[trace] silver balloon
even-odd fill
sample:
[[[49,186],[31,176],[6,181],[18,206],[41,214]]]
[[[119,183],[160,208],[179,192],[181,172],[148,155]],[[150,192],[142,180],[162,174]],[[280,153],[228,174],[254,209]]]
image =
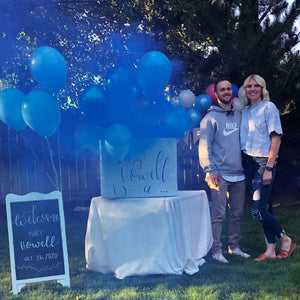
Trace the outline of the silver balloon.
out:
[[[238,97],[241,98],[241,94],[243,90],[243,86],[241,86],[238,91]]]
[[[242,111],[244,107],[244,105],[240,98],[236,97],[231,101],[233,102],[233,106],[236,111],[242,112]]]
[[[192,107],[195,101],[195,96],[193,92],[189,90],[182,90],[179,94],[178,98],[179,102],[183,107],[187,108]]]

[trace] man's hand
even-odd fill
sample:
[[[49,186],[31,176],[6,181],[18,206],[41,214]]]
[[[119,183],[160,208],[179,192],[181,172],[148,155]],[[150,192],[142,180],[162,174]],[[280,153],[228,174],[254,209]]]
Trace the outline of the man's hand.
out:
[[[205,180],[210,188],[212,189],[219,190],[219,186],[220,176],[217,174],[213,174],[215,175],[208,176],[207,175]]]

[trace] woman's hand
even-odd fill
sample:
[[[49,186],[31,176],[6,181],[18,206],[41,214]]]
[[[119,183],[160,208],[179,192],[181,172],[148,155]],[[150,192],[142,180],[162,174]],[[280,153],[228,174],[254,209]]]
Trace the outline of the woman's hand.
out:
[[[262,177],[262,183],[263,185],[267,185],[271,184],[272,180],[272,171],[269,171],[265,169]]]

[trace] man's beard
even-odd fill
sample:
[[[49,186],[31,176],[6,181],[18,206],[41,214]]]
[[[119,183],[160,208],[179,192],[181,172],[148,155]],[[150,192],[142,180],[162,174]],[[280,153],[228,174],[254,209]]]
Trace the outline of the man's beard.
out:
[[[231,98],[230,100],[226,100],[222,99],[219,98],[219,99],[223,104],[227,104],[231,103]]]

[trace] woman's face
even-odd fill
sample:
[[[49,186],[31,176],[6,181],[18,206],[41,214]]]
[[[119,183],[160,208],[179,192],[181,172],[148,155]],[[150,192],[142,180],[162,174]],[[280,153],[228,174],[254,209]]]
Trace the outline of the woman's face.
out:
[[[245,92],[247,97],[253,106],[254,105],[258,103],[262,100],[262,87],[252,78],[246,86],[245,88]]]

